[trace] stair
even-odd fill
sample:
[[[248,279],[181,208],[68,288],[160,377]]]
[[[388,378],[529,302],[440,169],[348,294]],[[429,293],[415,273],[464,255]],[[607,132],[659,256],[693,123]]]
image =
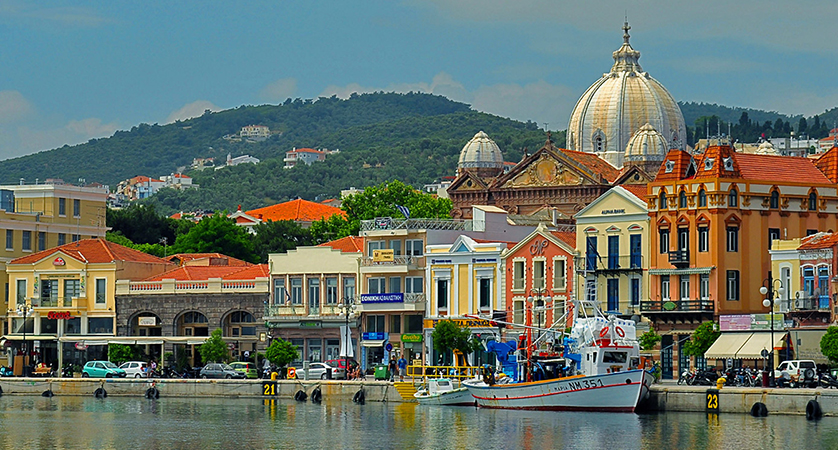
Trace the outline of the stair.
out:
[[[406,400],[414,400],[414,393],[416,392],[416,388],[412,382],[394,382],[394,386],[402,398]]]

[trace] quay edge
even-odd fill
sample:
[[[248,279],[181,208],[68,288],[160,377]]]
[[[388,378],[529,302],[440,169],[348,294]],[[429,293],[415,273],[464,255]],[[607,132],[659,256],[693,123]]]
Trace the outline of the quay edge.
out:
[[[808,402],[812,400],[818,401],[824,416],[838,416],[838,390],[825,389],[781,388],[747,388],[725,387],[718,391],[718,413],[749,414],[753,405],[758,402],[765,403],[769,414],[784,415],[805,415]],[[707,412],[707,391],[716,386],[688,386],[669,384],[654,384],[650,390],[651,396],[643,406],[643,411]]]

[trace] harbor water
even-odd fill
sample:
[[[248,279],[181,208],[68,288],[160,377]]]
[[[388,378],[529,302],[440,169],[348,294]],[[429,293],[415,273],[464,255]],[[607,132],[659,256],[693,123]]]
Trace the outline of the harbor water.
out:
[[[642,414],[521,411],[492,410],[469,407],[430,407],[409,403],[386,403],[370,402],[360,405],[349,402],[299,403],[292,400],[217,398],[161,398],[157,400],[112,396],[103,400],[90,397],[45,397],[3,395],[0,399],[0,449],[197,449],[212,448],[263,449],[493,449],[497,448],[542,449],[784,449],[805,448],[809,450],[838,448],[838,418],[827,417],[815,422],[800,416],[772,416],[757,418],[742,414],[666,413]]]

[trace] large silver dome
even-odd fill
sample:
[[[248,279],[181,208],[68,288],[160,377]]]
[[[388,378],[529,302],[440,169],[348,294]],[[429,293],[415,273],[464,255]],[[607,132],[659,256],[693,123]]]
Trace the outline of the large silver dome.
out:
[[[568,127],[567,144],[569,149],[597,154],[617,168],[622,168],[625,158],[625,151],[630,139],[647,122],[666,139],[668,149],[676,148],[683,149],[686,138],[686,129],[681,111],[673,97],[661,84],[642,69],[638,61],[641,53],[632,48],[629,42],[629,27],[627,22],[624,26],[624,44],[613,53],[614,63],[610,72],[605,74],[585,91],[572,111]]]
[[[480,131],[465,145],[461,151],[457,168],[461,170],[474,168],[503,169],[503,159],[501,151],[495,142],[485,133]]]

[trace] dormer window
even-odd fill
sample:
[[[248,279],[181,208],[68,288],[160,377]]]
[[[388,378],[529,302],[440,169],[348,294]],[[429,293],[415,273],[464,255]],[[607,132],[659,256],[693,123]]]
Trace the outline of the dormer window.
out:
[[[778,209],[779,207],[779,193],[777,190],[773,190],[770,195],[769,206],[770,209]]]
[[[667,160],[665,163],[665,173],[669,173],[673,172],[674,168],[674,162],[670,160]]]
[[[728,204],[729,207],[737,207],[738,205],[738,193],[736,189],[735,188],[730,191],[729,195]]]
[[[809,195],[808,208],[809,211],[817,211],[817,193],[813,192],[812,191]]]
[[[727,171],[732,171],[734,170],[732,157],[725,157],[727,158],[723,158],[724,168]]]
[[[706,158],[704,161],[704,170],[712,170],[714,162],[714,158]]]

